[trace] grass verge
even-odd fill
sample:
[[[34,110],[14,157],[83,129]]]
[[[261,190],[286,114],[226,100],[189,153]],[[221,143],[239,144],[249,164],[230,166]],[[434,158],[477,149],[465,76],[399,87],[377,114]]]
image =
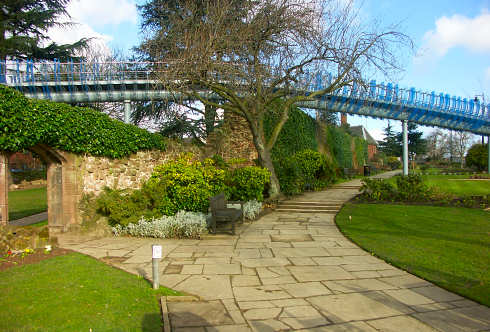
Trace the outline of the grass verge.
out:
[[[164,295],[179,295],[180,293],[163,287],[155,291],[146,280],[107,265],[90,257],[74,253],[42,261],[38,263],[16,267],[0,272],[0,301],[2,309],[0,313],[0,331],[88,331],[91,327],[92,331],[160,331],[162,324],[158,299]]]
[[[14,220],[39,213],[47,210],[47,198],[46,187],[40,187],[42,188],[25,189],[21,190],[9,191],[8,195],[9,211],[9,220]]]
[[[371,204],[346,204],[336,218],[336,222],[342,233],[366,250],[402,269],[419,276],[440,286],[486,305],[490,307],[490,213],[475,209],[444,207]]]

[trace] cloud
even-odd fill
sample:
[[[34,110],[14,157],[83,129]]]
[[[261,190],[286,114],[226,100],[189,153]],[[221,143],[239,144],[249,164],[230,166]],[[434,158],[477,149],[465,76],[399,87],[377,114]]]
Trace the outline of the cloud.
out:
[[[135,3],[128,0],[76,0],[69,3],[67,10],[73,21],[86,23],[91,26],[101,27],[107,25],[117,25],[126,22],[136,24],[138,15]]]
[[[429,58],[436,58],[444,56],[451,48],[462,47],[478,53],[490,54],[490,22],[490,13],[484,10],[481,14],[473,18],[460,15],[454,15],[450,17],[443,16],[435,21],[435,29],[426,32],[423,38],[424,42],[419,52],[418,57]]]
[[[71,26],[59,27],[53,27],[47,32],[51,40],[59,44],[64,44],[73,43],[83,38],[93,38],[91,43],[92,47],[105,54],[110,54],[110,50],[108,43],[114,39],[113,36],[101,33],[95,30],[111,25],[118,25],[126,22],[132,24],[136,24],[137,16],[136,4],[130,0],[73,0],[67,7],[67,11],[71,18],[65,20],[75,23]]]

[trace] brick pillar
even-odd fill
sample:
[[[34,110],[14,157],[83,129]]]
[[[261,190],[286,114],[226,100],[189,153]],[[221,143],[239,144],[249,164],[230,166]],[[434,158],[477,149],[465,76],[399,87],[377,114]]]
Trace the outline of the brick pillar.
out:
[[[347,114],[345,113],[341,113],[341,125],[347,125]]]
[[[0,152],[0,225],[4,224],[4,225],[8,224],[8,172],[8,155],[4,152]]]

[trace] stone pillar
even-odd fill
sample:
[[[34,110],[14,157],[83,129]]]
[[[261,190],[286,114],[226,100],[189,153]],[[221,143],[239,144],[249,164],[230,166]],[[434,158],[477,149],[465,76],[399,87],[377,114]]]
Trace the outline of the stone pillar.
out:
[[[8,224],[8,165],[8,154],[4,152],[0,152],[0,225],[4,225]]]
[[[406,176],[408,175],[408,120],[402,120],[403,141],[403,175]]]
[[[47,192],[48,214],[48,225],[50,233],[53,232],[62,232],[65,230],[63,218],[63,207],[62,203],[63,199],[63,179],[62,164],[54,162],[50,162],[48,165],[47,178]]]
[[[489,134],[487,141],[488,154],[487,163],[487,171],[489,175],[490,173],[490,136]]]

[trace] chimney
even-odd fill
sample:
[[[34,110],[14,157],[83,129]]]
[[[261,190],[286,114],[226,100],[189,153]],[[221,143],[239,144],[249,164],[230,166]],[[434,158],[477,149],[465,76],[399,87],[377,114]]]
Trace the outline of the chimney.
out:
[[[345,113],[341,113],[341,126],[343,125],[347,125],[347,114]]]

